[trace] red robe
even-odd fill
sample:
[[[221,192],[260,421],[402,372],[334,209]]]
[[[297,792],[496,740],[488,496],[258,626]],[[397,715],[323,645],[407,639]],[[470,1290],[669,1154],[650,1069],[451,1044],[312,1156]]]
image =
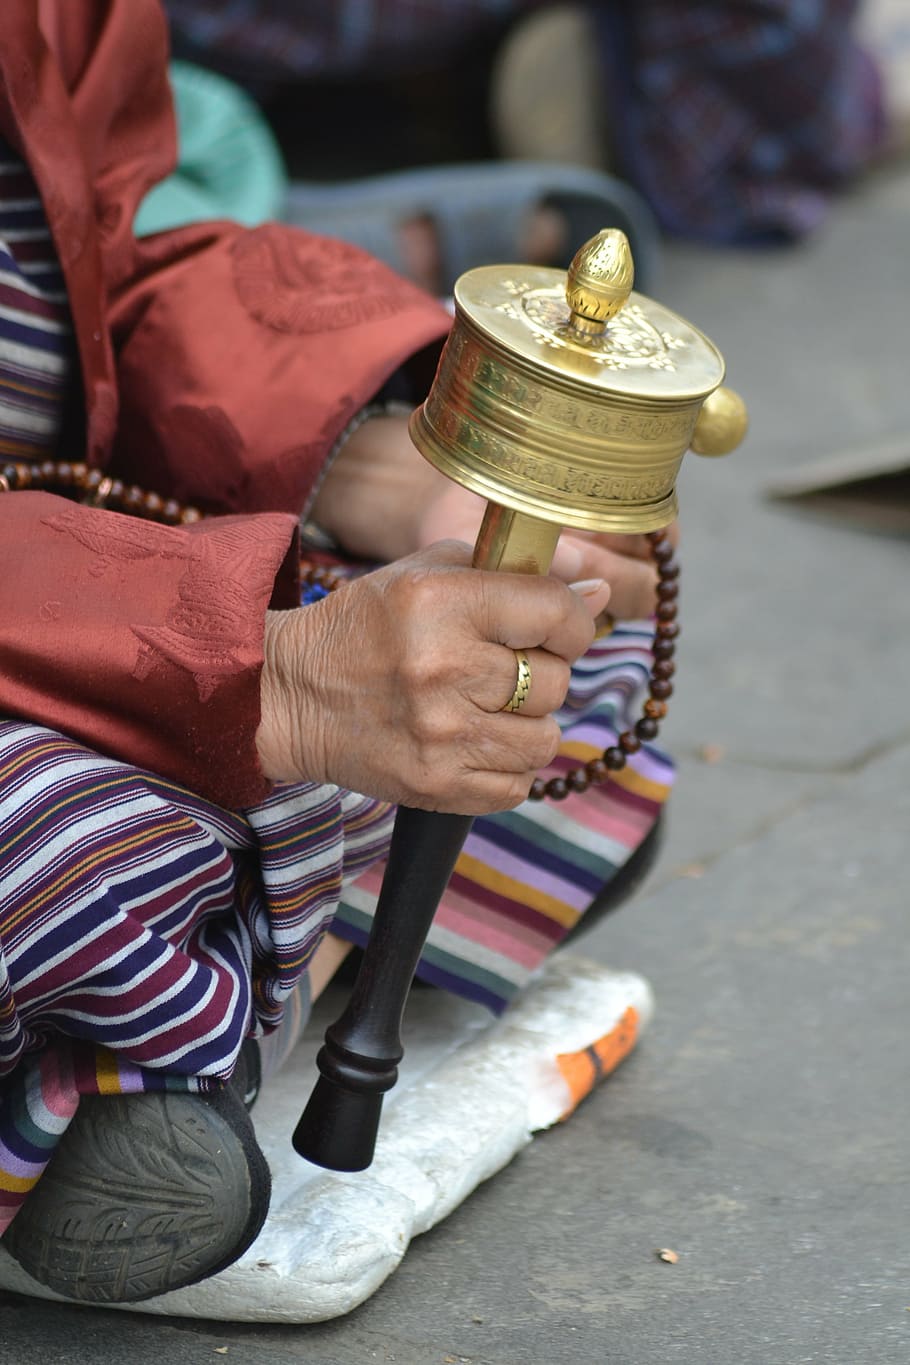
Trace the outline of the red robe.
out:
[[[268,791],[255,750],[265,609],[296,603],[295,528],[334,442],[354,413],[408,360],[428,379],[427,349],[445,334],[450,319],[431,299],[356,248],[274,224],[248,230],[224,222],[183,228],[137,242],[130,228],[140,199],[176,162],[175,126],[167,77],[167,28],[157,0],[3,0],[0,12],[0,133],[26,159],[37,182],[67,283],[81,373],[82,399],[58,457],[85,460],[128,481],[223,515],[187,528],[166,527],[33,491],[0,495],[0,712],[59,729],[98,750],[172,778],[224,806],[249,806]]]

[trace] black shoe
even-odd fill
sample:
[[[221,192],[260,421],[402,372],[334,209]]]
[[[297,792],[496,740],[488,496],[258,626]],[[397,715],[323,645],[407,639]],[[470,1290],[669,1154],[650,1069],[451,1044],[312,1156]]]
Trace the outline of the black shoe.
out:
[[[132,1303],[198,1282],[233,1263],[257,1237],[267,1214],[271,1189],[270,1171],[242,1102],[226,1088],[208,1094],[162,1093],[85,1097],[46,1170],[3,1237],[3,1246],[35,1281],[70,1299],[97,1303]]]

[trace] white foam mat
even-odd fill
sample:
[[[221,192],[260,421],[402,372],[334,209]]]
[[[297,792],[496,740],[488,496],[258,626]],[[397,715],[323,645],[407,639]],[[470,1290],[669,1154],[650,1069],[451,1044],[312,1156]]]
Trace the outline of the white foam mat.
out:
[[[343,1316],[368,1298],[399,1265],[412,1238],[440,1222],[482,1182],[504,1167],[535,1133],[566,1116],[593,1083],[620,1061],[652,1018],[652,996],[647,982],[635,973],[613,971],[586,959],[565,953],[555,955],[515,1005],[498,1021],[480,1007],[433,990],[412,991],[403,1034],[406,1053],[398,1086],[386,1097],[376,1156],[368,1171],[337,1175],[311,1166],[295,1154],[289,1139],[316,1078],[315,1059],[326,1025],[339,1014],[344,997],[327,992],[289,1063],[265,1088],[254,1110],[257,1134],[273,1173],[273,1193],[269,1216],[257,1241],[236,1264],[202,1283],[131,1306],[140,1312],[218,1320],[305,1323]],[[0,1288],[54,1300],[59,1297],[35,1283],[0,1247]]]

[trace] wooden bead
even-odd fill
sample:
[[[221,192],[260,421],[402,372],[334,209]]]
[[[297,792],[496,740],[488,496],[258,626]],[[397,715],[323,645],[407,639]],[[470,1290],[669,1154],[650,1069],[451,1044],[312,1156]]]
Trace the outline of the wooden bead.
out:
[[[150,517],[155,518],[160,516],[164,503],[163,499],[156,492],[146,492],[144,496],[144,513]],[[115,492],[116,481],[113,489],[112,487],[112,496],[118,496]]]
[[[673,621],[658,621],[656,628],[656,633],[665,639],[675,640],[678,636],[680,632],[680,628],[677,622]]]
[[[591,783],[594,784],[599,784],[605,781],[609,775],[609,770],[606,763],[603,758],[599,758],[589,761],[585,766],[585,770]]]
[[[590,780],[587,772],[584,767],[579,767],[571,771],[567,776],[566,780],[570,789],[574,792],[579,793],[585,792],[590,787]]]
[[[659,728],[657,720],[649,717],[643,717],[636,722],[635,729],[636,734],[640,740],[652,740],[657,736]]]
[[[659,582],[657,590],[657,596],[660,601],[669,601],[677,599],[679,594],[679,584],[674,579],[666,582]]]
[[[650,698],[645,703],[643,709],[645,716],[656,720],[660,720],[666,716],[668,708],[666,702],[661,701]]]
[[[658,679],[652,679],[649,690],[653,698],[663,701],[669,698],[673,693],[673,686],[668,680]]]
[[[626,763],[626,753],[621,747],[615,746],[611,746],[605,750],[603,760],[607,768],[612,771],[618,771],[624,768]]]
[[[665,601],[658,604],[656,611],[656,616],[659,621],[674,621],[678,614],[678,608],[676,603],[671,601]]]
[[[625,731],[619,738],[619,745],[626,754],[632,754],[638,751],[641,746],[640,741],[633,731]]]
[[[538,801],[543,799],[546,794],[546,783],[540,777],[536,777],[533,781],[529,793],[529,799]]]
[[[569,792],[567,782],[562,777],[554,777],[549,780],[546,785],[547,795],[554,800],[560,800],[565,799]]]
[[[162,516],[169,521],[176,523],[181,515],[182,509],[179,503],[174,500],[166,500],[162,509]]]
[[[652,667],[651,673],[654,678],[669,679],[673,677],[675,673],[675,663],[669,658],[661,658],[656,660]]]
[[[674,561],[667,561],[660,565],[659,574],[662,581],[669,581],[678,579],[680,572],[680,566],[678,562]]]
[[[652,646],[652,653],[657,661],[664,661],[671,662],[675,653],[675,644],[673,640],[665,638],[658,634],[656,637]]]
[[[194,524],[202,520],[202,513],[196,507],[183,507],[179,514],[179,524],[186,525]]]
[[[661,566],[671,561],[675,553],[674,548],[669,542],[659,542],[652,545],[652,556],[655,560]]]

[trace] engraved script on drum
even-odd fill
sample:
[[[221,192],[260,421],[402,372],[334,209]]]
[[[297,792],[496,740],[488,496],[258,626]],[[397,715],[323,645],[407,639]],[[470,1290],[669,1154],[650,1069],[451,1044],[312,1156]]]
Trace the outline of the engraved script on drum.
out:
[[[449,390],[467,380],[493,395],[500,401],[505,400],[524,413],[534,413],[540,421],[576,431],[585,436],[656,443],[673,442],[688,443],[694,421],[692,410],[651,413],[604,409],[602,405],[569,398],[546,388],[490,359],[473,340],[461,333],[452,335],[447,345],[443,366],[446,374],[441,390]],[[434,422],[439,421],[440,403],[431,395],[426,406]]]
[[[596,503],[611,500],[630,502],[650,501],[665,495],[667,480],[664,472],[652,472],[646,476],[622,475],[602,470],[580,468],[509,446],[488,430],[481,430],[447,406],[434,404],[432,392],[427,401],[428,413],[438,434],[454,448],[473,455],[477,467],[486,466],[493,473],[507,472],[519,477],[523,486],[535,485],[546,494],[560,493],[576,501],[579,497]]]

